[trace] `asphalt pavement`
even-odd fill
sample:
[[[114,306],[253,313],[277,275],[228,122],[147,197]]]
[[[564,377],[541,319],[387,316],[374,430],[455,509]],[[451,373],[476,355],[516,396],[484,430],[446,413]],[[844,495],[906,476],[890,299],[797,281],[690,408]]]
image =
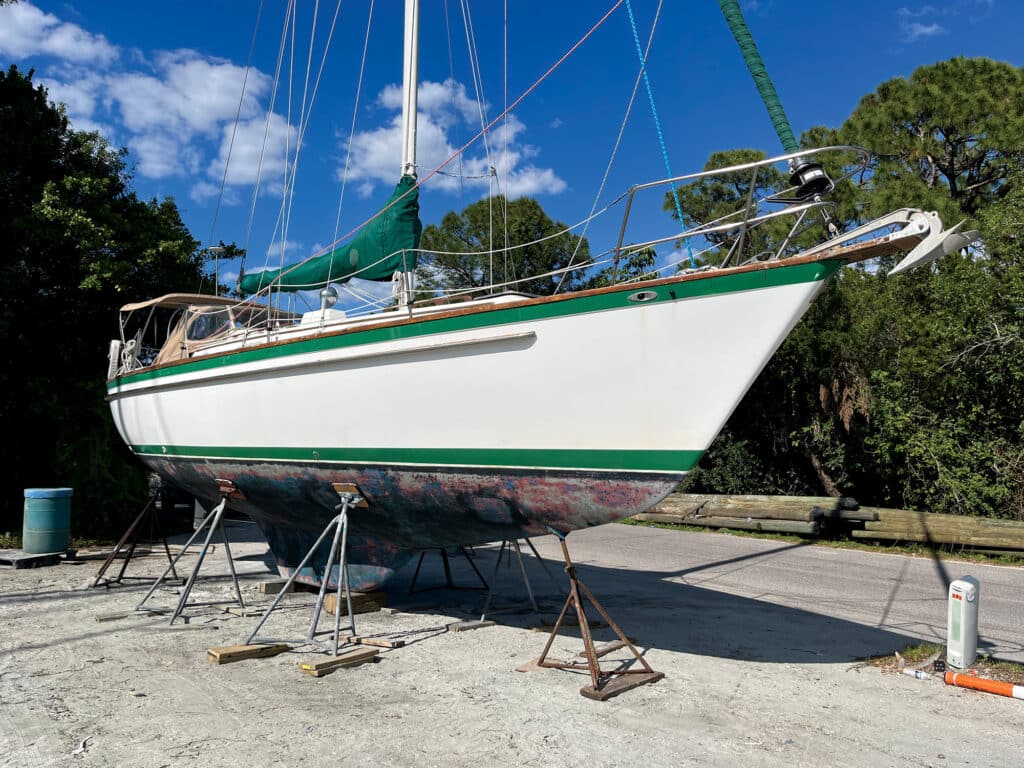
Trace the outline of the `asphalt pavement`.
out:
[[[854,657],[890,652],[915,640],[945,643],[948,584],[967,574],[980,580],[979,649],[999,658],[1024,662],[1024,567],[980,564],[964,561],[884,553],[694,531],[680,531],[614,524],[569,534],[570,554],[598,595],[635,607],[638,599],[664,611],[664,616],[692,621],[683,627],[702,626],[708,636],[687,651],[734,655],[738,650],[771,658],[801,655],[784,652],[772,634],[788,634],[808,656],[839,657],[844,650]],[[561,553],[553,536],[533,540],[546,559],[561,560]],[[714,623],[734,628],[737,638],[711,627]],[[708,646],[709,638],[719,646]]]

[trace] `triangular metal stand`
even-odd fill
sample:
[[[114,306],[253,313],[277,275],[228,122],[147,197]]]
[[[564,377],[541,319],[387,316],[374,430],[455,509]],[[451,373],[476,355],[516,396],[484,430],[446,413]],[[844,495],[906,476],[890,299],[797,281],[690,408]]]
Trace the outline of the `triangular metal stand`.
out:
[[[534,662],[520,669],[524,671],[539,668],[549,668],[588,671],[593,685],[580,688],[581,695],[598,700],[603,700],[641,685],[656,682],[664,677],[663,673],[654,671],[643,656],[621,630],[578,576],[567,549],[566,535],[548,526],[549,531],[559,539],[570,581],[570,593],[553,628],[540,657]],[[584,645],[585,664],[547,660],[547,655],[560,629],[570,606],[574,607],[579,620],[579,626]],[[594,606],[618,637],[617,641],[595,648],[583,602],[583,595]],[[643,669],[602,669],[599,659],[608,653],[626,647],[641,665]]]
[[[144,605],[154,593],[164,582],[179,560],[202,532],[208,528],[208,532],[196,563],[186,582],[169,623],[173,625],[186,607],[220,604],[224,602],[237,602],[241,610],[245,608],[232,558],[229,541],[222,525],[223,514],[230,497],[243,498],[241,494],[231,481],[218,479],[221,500],[207,515],[176,557],[171,562],[169,566],[155,582],[136,608],[137,611],[147,610]],[[235,593],[235,601],[214,601],[203,603],[189,603],[188,599],[211,543],[213,536],[218,529],[220,530]]]
[[[507,539],[502,541],[495,564],[490,584],[481,614],[480,622],[484,622],[488,613],[498,580],[499,570],[503,557],[507,557],[507,565],[511,567],[511,559],[513,550],[515,551],[521,576],[526,589],[533,612],[540,618],[541,612],[533,592],[532,586],[527,574],[522,550],[518,539]],[[557,581],[538,552],[530,539],[526,536],[525,541],[544,570],[548,578],[559,592],[564,595],[565,591]]]
[[[456,552],[464,556],[480,582],[481,586],[468,586],[456,585],[453,580],[449,555],[447,549],[443,547],[439,548],[446,584],[417,589],[416,586],[422,565],[428,550],[421,551],[408,592],[410,595],[433,590],[445,588],[453,590],[488,590],[489,586],[474,561],[474,557],[465,546],[459,545]]]
[[[144,508],[125,531],[98,571],[92,587],[120,584],[125,580],[139,580],[148,579],[148,576],[125,576],[127,568],[134,556],[143,531],[149,526],[149,542],[154,545],[158,539],[162,544],[168,561],[172,566],[170,570],[172,579],[184,581],[176,572],[173,567],[174,560],[168,547],[167,540],[160,518],[159,500],[161,491],[160,486],[151,487],[151,495]],[[116,577],[107,579],[106,573],[118,557],[122,557],[123,561]]]
[[[334,656],[338,655],[341,633],[341,608],[344,598],[348,616],[348,629],[345,636],[357,636],[350,590],[349,564],[347,559],[348,513],[351,508],[369,506],[355,485],[347,483],[332,483],[341,503],[335,509],[340,513],[330,521],[286,582],[247,639],[245,645],[272,642],[294,642],[298,641],[256,640],[258,633],[285,595],[289,593],[294,582],[328,536],[332,535],[332,542],[310,624],[304,640],[305,644],[322,645],[316,638],[319,621],[323,608],[332,567],[338,562],[337,596],[335,606],[335,619],[330,648]]]

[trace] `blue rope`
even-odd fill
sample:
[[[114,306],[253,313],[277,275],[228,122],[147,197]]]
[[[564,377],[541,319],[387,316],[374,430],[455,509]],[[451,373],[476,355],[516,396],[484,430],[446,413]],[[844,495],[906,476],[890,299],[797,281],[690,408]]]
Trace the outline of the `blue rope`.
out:
[[[652,87],[649,80],[643,52],[630,0],[626,0],[626,6],[640,63],[640,67],[648,96],[651,110],[668,177],[672,179],[673,175],[655,102]],[[670,181],[671,192],[675,208],[682,232],[686,231],[682,212],[675,183]],[[691,268],[695,268],[696,264],[690,243],[688,238],[686,242]]]

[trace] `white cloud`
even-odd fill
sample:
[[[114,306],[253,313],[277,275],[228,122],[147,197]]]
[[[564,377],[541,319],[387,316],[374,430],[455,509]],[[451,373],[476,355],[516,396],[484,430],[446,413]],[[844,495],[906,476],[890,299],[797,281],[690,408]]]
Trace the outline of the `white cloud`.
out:
[[[449,78],[443,82],[427,81],[420,83],[417,92],[417,105],[419,113],[428,115],[433,122],[446,126],[454,123],[460,116],[465,123],[480,125],[480,111],[476,100],[468,95],[465,85]],[[384,88],[378,96],[376,103],[385,109],[391,111],[400,111],[402,107],[402,87],[397,84],[390,84]],[[485,102],[482,109],[485,115],[489,105]]]
[[[930,19],[945,13],[931,5],[927,5],[917,10],[912,10],[906,7],[902,7],[897,10],[900,28],[904,42],[911,43],[923,38],[943,34],[948,30],[939,23]]]
[[[185,171],[185,165],[181,150],[180,142],[174,137],[167,134],[155,133],[150,133],[132,137],[128,142],[128,146],[135,157],[139,158],[138,172],[144,176],[152,178],[163,178],[182,175]]]
[[[251,184],[255,179],[267,112],[260,104],[270,91],[271,78],[261,72],[185,49],[157,52],[148,58],[139,51],[131,49],[125,57],[101,35],[92,35],[75,24],[64,21],[26,2],[0,7],[0,52],[13,58],[46,53],[59,61],[36,79],[48,87],[51,100],[65,104],[75,129],[100,131],[112,144],[128,146],[138,174],[147,178],[200,177],[189,193],[193,200],[204,201],[218,195],[231,128],[238,113],[241,121],[232,153],[231,171],[226,184]],[[294,142],[295,131],[279,116],[272,114],[264,176],[269,185],[282,185],[285,136]],[[225,194],[225,203],[237,202],[238,195]],[[244,81],[246,94],[239,104]],[[122,66],[109,69],[118,60]]]
[[[61,21],[58,17],[45,12],[26,2],[21,2],[0,7],[0,53],[18,59],[38,55],[50,55],[66,61],[85,63],[95,66],[108,66],[118,58],[118,49],[112,45],[101,35],[92,35],[77,25]]]
[[[463,185],[482,194],[501,192],[513,196],[562,193],[567,186],[554,170],[523,162],[539,155],[540,149],[520,141],[527,128],[514,114],[492,128],[488,136],[491,153],[490,161],[483,150],[483,140],[478,141],[462,158],[461,169],[458,160],[452,161],[427,183],[433,188],[454,192],[460,188],[460,181],[455,175],[461,172]],[[418,93],[417,162],[421,177],[453,155],[457,149],[449,140],[449,134],[459,124],[474,127],[479,125],[479,114],[475,101],[469,98],[464,84],[449,82],[424,82]],[[356,133],[352,138],[352,155],[348,175],[358,194],[368,196],[374,192],[377,184],[392,185],[400,174],[401,144],[401,88],[390,84],[377,97],[376,104],[383,109],[397,112],[379,127]],[[490,172],[493,165],[497,182]],[[342,159],[339,176],[344,172]]]
[[[111,76],[108,81],[108,88],[120,111],[124,125],[134,132],[146,132],[152,130],[172,131],[190,138],[196,134],[213,136],[224,122],[233,121],[239,105],[239,96],[246,70],[227,61],[205,58],[191,50],[158,54],[155,74],[132,72]],[[249,74],[241,115],[246,118],[259,112],[258,100],[269,88],[269,78],[252,69]]]
[[[100,76],[92,75],[66,83],[59,80],[47,78],[39,81],[46,86],[49,98],[52,102],[65,105],[74,130],[87,131],[98,131],[110,141],[116,144],[116,131],[109,123],[95,120],[93,116],[100,107],[103,100],[104,79]]]
[[[282,241],[276,241],[270,244],[267,249],[267,255],[279,254],[283,252],[288,253],[303,250],[304,246],[301,242],[289,240]]]
[[[207,176],[219,182],[222,177],[226,162],[228,166],[227,183],[233,185],[254,184],[259,176],[261,183],[278,184],[283,180],[286,163],[286,147],[290,157],[294,157],[294,151],[297,138],[297,127],[288,124],[282,116],[272,112],[268,126],[265,114],[239,123],[236,131],[232,123],[223,125],[221,142],[217,158],[208,166]],[[266,136],[266,149],[264,150],[264,136]],[[227,160],[230,148],[230,162]],[[232,146],[232,132],[234,139]]]

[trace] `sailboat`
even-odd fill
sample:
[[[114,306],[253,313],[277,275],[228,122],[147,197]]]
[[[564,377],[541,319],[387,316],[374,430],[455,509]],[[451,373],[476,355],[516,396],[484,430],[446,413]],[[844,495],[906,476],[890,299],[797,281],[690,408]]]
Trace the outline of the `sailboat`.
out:
[[[854,147],[798,149],[774,158],[635,185],[622,196],[624,233],[636,195],[641,191],[728,177],[751,181],[775,166],[792,176],[791,187],[745,203],[732,215],[673,234],[609,248],[613,274],[606,287],[541,296],[522,293],[515,285],[467,293],[454,302],[420,298],[411,281],[420,235],[416,165],[417,3],[406,0],[402,177],[381,213],[354,240],[292,267],[244,276],[241,287],[250,298],[175,294],[122,307],[120,337],[111,343],[106,396],[119,434],[143,464],[204,501],[218,498],[218,479],[228,479],[240,492],[230,503],[259,524],[282,571],[290,575],[336,513],[335,483],[354,484],[368,506],[349,515],[348,554],[351,586],[359,590],[380,587],[416,552],[429,548],[479,544],[599,525],[641,512],[660,502],[692,470],[764,366],[830,279],[847,264],[905,252],[893,274],[929,262],[973,242],[977,234],[946,230],[936,214],[905,208],[843,233],[831,231],[817,245],[794,250],[809,222],[827,217],[833,185],[820,162],[831,153],[858,154]],[[719,263],[635,278],[615,269],[629,255],[662,243],[722,241],[733,243]],[[353,317],[333,307],[334,285],[353,276],[393,281],[394,303],[382,311]],[[286,311],[265,298],[276,291],[321,291],[321,306],[306,313]],[[791,222],[774,248],[746,259],[741,243],[759,227]],[[325,571],[327,544],[298,578],[314,583],[339,577]],[[637,395],[653,388],[673,392],[672,405]]]

